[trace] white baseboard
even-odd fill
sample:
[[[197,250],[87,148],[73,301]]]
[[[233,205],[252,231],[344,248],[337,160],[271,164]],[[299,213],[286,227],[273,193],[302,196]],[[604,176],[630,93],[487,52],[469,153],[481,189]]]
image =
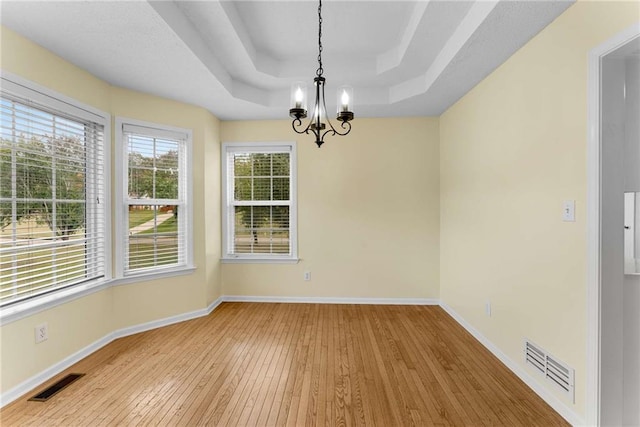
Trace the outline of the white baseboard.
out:
[[[531,376],[525,369],[510,358],[462,317],[449,306],[441,301],[440,306],[476,339],[482,344],[517,376],[540,397],[565,419],[568,422],[574,426],[580,426],[585,425],[585,421]]]
[[[252,302],[275,303],[298,303],[321,304],[360,304],[383,305],[439,305],[439,299],[415,298],[353,298],[349,297],[345,298],[335,297],[293,297],[261,296],[251,296],[229,295],[222,297],[224,302]]]
[[[223,302],[223,297],[220,297],[214,301],[206,308],[168,317],[166,318],[140,324],[125,328],[120,329],[112,333],[113,337],[112,340],[150,330],[193,319],[205,316],[209,314]]]
[[[35,375],[3,393],[0,397],[0,407],[3,407],[42,384],[79,361],[93,353],[116,339],[146,331],[157,328],[208,315],[223,302],[223,298],[221,297],[214,301],[206,308],[161,319],[125,328],[120,329],[108,334],[41,372]]]

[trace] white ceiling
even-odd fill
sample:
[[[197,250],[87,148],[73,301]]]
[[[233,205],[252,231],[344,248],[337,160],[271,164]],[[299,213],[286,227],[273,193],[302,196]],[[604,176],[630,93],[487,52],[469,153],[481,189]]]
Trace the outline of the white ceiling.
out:
[[[288,118],[289,89],[292,81],[307,80],[310,88],[317,66],[317,2],[308,0],[286,1],[265,0],[259,1],[13,1],[1,0],[0,5],[1,23],[82,68],[112,84],[201,106],[223,120]],[[467,1],[443,0],[391,1],[325,0],[323,4],[323,61],[328,103],[335,102],[332,90],[345,83],[355,87],[355,117],[408,116],[439,115],[571,5],[574,0]]]

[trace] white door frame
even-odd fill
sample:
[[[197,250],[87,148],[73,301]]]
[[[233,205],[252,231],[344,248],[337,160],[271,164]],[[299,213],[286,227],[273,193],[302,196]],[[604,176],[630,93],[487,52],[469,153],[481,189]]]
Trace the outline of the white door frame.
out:
[[[600,425],[600,403],[601,399],[600,386],[600,349],[601,323],[601,290],[600,267],[601,239],[601,208],[600,204],[601,196],[601,131],[600,124],[601,112],[600,103],[601,99],[600,86],[602,57],[622,46],[640,35],[640,21],[621,32],[590,51],[588,61],[588,92],[587,105],[588,109],[587,176],[587,344],[586,425]]]

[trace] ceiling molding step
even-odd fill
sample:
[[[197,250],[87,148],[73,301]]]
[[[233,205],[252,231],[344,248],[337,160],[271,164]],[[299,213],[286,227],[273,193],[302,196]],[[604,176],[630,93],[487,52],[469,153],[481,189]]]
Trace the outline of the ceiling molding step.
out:
[[[389,102],[395,103],[427,92],[436,80],[470,39],[495,8],[499,1],[494,0],[490,1],[476,1],[454,32],[445,44],[427,71],[419,76],[402,82],[390,87],[389,94]]]
[[[265,91],[252,85],[233,79],[226,68],[222,65],[203,39],[201,33],[197,31],[192,21],[187,17],[176,3],[172,1],[148,1],[152,7],[178,37],[182,40],[185,45],[212,74],[230,95],[238,99],[264,106],[268,105],[269,96]],[[243,52],[249,56],[241,39],[231,21],[227,21],[229,26],[234,29],[228,33],[235,36],[236,42],[235,46],[243,46],[237,50]],[[207,6],[220,9],[216,15],[229,18],[220,2],[210,2]]]
[[[253,103],[262,106],[270,106],[270,91],[267,91],[257,88],[256,87],[237,80],[233,80],[232,94],[235,98]],[[286,105],[286,98],[284,102]]]
[[[402,62],[408,49],[416,34],[420,22],[424,16],[431,0],[424,0],[416,3],[407,26],[403,34],[400,44],[389,50],[377,56],[377,73],[380,74],[391,70],[398,67]]]
[[[226,18],[226,23],[234,29],[230,33],[238,40],[234,43],[234,47],[239,45],[243,48],[236,47],[236,52],[244,56],[243,61],[245,66],[250,64],[252,70],[273,77],[278,77],[271,73],[276,67],[274,67],[273,60],[265,61],[265,55],[260,55],[256,50],[255,46],[251,37],[238,13],[233,1],[219,2]]]
[[[242,92],[253,98],[257,96],[262,100],[258,103],[262,105],[266,105],[266,96],[257,94],[250,95],[250,87],[259,92],[264,88],[259,87],[255,82],[265,82],[265,79],[274,80],[280,77],[278,71],[277,61],[257,51],[250,34],[232,1],[214,2],[213,3],[207,2],[199,3],[204,7],[208,7],[213,4],[221,8],[223,13],[215,14],[217,18],[224,21],[217,23],[225,29],[226,39],[226,43],[230,44],[236,55],[236,59],[240,64],[239,68],[243,69],[243,76],[246,80],[240,83],[236,78],[233,84],[238,83],[238,87],[242,88]],[[243,99],[250,100],[246,98],[240,97]]]
[[[200,17],[214,16],[217,38],[221,40],[220,34],[224,34],[224,44],[234,52],[236,62],[235,69],[240,69],[245,73],[245,77],[250,77],[258,81],[262,81],[266,78],[278,79],[286,76],[276,59],[272,58],[257,50],[251,35],[239,14],[234,2],[230,1],[222,2],[200,2],[178,3],[178,8],[192,24],[196,28],[206,28],[205,20]],[[200,34],[201,41],[206,44],[204,35]],[[225,67],[226,72],[233,75],[233,71]],[[253,83],[244,83],[258,87]]]
[[[252,40],[249,34],[232,1],[218,2],[228,23],[234,30],[232,33],[236,36],[238,42],[242,47],[241,52],[245,54],[252,64],[254,69],[257,69],[256,64],[256,50]]]
[[[171,30],[182,40],[185,45],[202,63],[215,77],[222,86],[230,93],[232,93],[232,78],[224,67],[210,50],[197,31],[190,20],[186,17],[173,1],[148,1],[150,5],[156,12],[166,23]]]

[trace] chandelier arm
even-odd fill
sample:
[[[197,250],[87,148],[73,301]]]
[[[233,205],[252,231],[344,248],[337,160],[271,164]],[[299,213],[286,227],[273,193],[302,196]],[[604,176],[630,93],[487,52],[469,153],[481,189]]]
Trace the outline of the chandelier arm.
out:
[[[302,126],[302,122],[298,119],[294,119],[291,123],[291,127],[292,127],[294,132],[297,133],[301,134],[306,133],[306,129],[304,130],[300,130],[296,129],[296,125],[297,126]],[[298,122],[297,125],[296,124],[296,122]]]
[[[324,138],[326,135],[330,133],[331,135],[329,136],[335,136],[336,134],[336,130],[331,127],[325,131],[321,136],[321,141],[324,142]]]
[[[326,132],[331,131],[334,133],[331,135],[337,135],[344,136],[348,134],[351,130],[351,123],[347,121],[343,121],[340,126],[341,128],[346,130],[343,132],[341,132],[335,128],[329,119],[327,119],[330,129]]]
[[[346,129],[347,130],[343,133],[339,132],[336,128],[334,128],[329,120],[327,120],[329,123],[329,129],[322,133],[320,140],[320,145],[324,142],[324,138],[328,133],[332,134],[329,136],[336,136],[334,135],[344,136],[348,134],[351,130],[351,124],[348,122],[343,122],[341,126],[341,127]],[[347,126],[344,125],[346,124]]]
[[[297,128],[301,128],[303,126],[302,121],[301,119],[294,119],[292,122],[292,127],[295,132],[299,134],[308,134],[310,129],[311,122],[307,124],[306,128],[298,130],[300,129]]]
[[[351,130],[351,122],[349,121],[342,121],[341,126],[342,128],[346,130],[346,132],[342,134],[340,132],[339,135],[344,135],[348,134]]]

